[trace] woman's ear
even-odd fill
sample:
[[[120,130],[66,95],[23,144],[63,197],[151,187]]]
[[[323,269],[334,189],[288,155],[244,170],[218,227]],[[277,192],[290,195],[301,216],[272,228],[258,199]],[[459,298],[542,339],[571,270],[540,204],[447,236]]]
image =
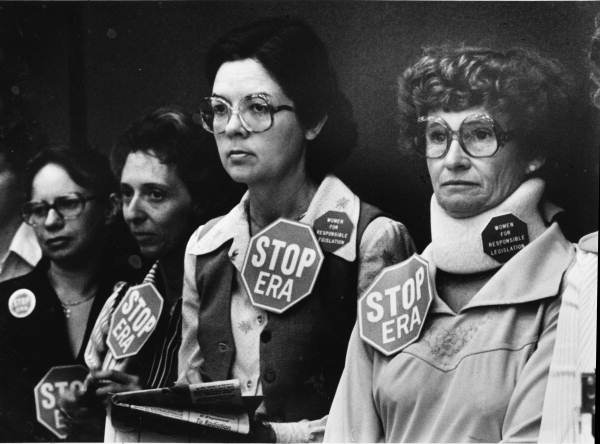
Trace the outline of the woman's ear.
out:
[[[117,193],[112,193],[109,197],[106,211],[105,224],[109,225],[113,223],[117,220],[121,206],[121,203]]]
[[[305,139],[308,140],[313,140],[318,136],[328,119],[328,114],[324,115],[322,119],[321,119],[314,125],[312,127],[305,130]]]

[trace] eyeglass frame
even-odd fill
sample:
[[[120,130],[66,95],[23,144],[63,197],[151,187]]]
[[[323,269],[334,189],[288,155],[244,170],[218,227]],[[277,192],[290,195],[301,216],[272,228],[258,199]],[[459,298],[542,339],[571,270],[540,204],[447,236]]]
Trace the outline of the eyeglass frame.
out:
[[[250,133],[259,134],[267,131],[272,128],[274,121],[274,115],[279,112],[285,110],[295,112],[296,110],[292,105],[282,105],[276,106],[272,105],[264,94],[255,93],[253,94],[249,94],[243,97],[238,103],[235,108],[223,97],[215,95],[203,97],[200,101],[209,101],[215,99],[226,105],[229,111],[229,117],[225,125],[226,126],[231,120],[231,119],[236,113],[244,129]],[[268,127],[263,130],[258,131],[251,129],[240,114],[239,109],[240,104],[248,99],[252,99],[254,98],[259,98],[265,101],[265,103],[269,111],[270,117],[270,123]],[[222,134],[226,131],[225,128],[221,132],[216,132],[210,129],[202,116],[202,111],[201,114],[202,127],[208,132],[212,134]]]
[[[28,225],[35,227],[40,224],[32,223],[28,219],[32,216],[27,217],[25,213],[27,205],[35,203],[45,204],[46,209],[44,218],[44,222],[47,218],[50,210],[54,210],[56,213],[63,220],[73,220],[78,218],[84,211],[87,202],[98,199],[98,197],[93,195],[85,196],[77,191],[56,197],[52,204],[44,200],[40,201],[29,201],[24,204],[21,211],[21,219]],[[81,210],[77,214],[66,216],[61,213],[56,206],[57,204],[57,199],[66,198],[68,197],[77,197],[81,204]]]
[[[487,158],[495,156],[501,147],[507,142],[515,137],[516,131],[512,130],[504,130],[497,120],[487,114],[478,114],[474,113],[467,116],[462,120],[458,130],[453,130],[443,118],[435,116],[422,116],[417,119],[417,123],[424,123],[432,120],[442,125],[446,130],[446,134],[452,136],[447,138],[445,150],[438,156],[432,157],[427,155],[426,147],[422,147],[425,153],[425,157],[429,159],[439,159],[444,158],[447,154],[453,141],[457,140],[462,150],[469,156],[473,158]],[[486,155],[473,155],[466,147],[462,138],[461,131],[464,121],[470,118],[479,118],[490,122],[496,138],[496,148],[493,153]],[[424,134],[423,136],[423,143],[426,143]]]

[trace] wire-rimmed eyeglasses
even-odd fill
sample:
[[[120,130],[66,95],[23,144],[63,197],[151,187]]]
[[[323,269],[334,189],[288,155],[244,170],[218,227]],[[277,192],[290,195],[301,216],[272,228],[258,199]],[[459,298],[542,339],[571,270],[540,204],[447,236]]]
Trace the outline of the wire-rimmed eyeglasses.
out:
[[[514,137],[514,133],[510,131],[504,131],[495,119],[486,114],[472,114],[465,118],[457,131],[452,130],[443,118],[436,116],[423,116],[418,119],[419,127],[418,147],[423,150],[427,158],[436,159],[444,157],[447,153],[453,140],[457,139],[462,149],[470,156],[476,158],[492,157],[508,141]]]
[[[290,111],[294,111],[293,107],[289,105],[272,106],[264,95],[256,94],[251,94],[243,98],[235,108],[223,98],[217,96],[205,97],[200,102],[200,111],[202,122],[204,129],[213,134],[220,134],[224,132],[233,114],[237,114],[243,127],[249,132],[254,133],[258,133],[266,131],[272,127],[274,121],[273,116],[280,111],[285,110]]]
[[[46,201],[31,201],[24,204],[21,212],[22,218],[28,225],[33,226],[43,225],[47,218],[50,209],[53,209],[63,220],[74,219],[78,217],[84,210],[86,202],[96,199],[96,196],[84,196],[79,193],[75,192],[60,196],[55,198],[53,204]]]

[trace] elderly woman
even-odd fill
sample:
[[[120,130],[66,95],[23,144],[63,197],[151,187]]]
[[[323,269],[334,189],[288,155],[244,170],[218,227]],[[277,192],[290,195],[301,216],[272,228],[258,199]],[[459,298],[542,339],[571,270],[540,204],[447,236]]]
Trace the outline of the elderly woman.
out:
[[[405,72],[400,82],[400,104],[404,129],[426,161],[434,192],[431,202],[431,243],[421,255],[427,261],[433,297],[419,338],[388,357],[362,340],[357,327],[351,336],[344,372],[331,409],[325,441],[452,442],[536,441],[539,429],[544,392],[554,345],[563,276],[573,260],[574,250],[552,219],[558,209],[545,199],[545,169],[553,161],[553,137],[569,102],[567,78],[558,64],[529,51],[516,49],[504,52],[475,48],[433,48]]]
[[[382,216],[380,211],[362,202],[331,172],[346,156],[355,143],[356,131],[350,115],[351,108],[339,90],[323,43],[307,25],[297,20],[276,18],[262,21],[232,31],[215,44],[208,55],[208,77],[213,93],[202,101],[201,114],[205,129],[214,134],[223,166],[234,181],[247,185],[248,191],[239,204],[223,217],[209,222],[193,234],[186,249],[184,272],[182,345],[179,356],[180,376],[184,381],[240,379],[243,394],[263,396],[254,418],[264,420],[268,435],[256,435],[249,439],[303,442],[322,438],[324,420],[318,420],[327,414],[342,370],[347,342],[355,320],[357,294],[384,265],[404,259],[413,252],[412,242],[401,224]],[[312,227],[324,254],[323,264],[309,293],[291,306],[278,309],[254,302],[242,278],[245,257],[252,237],[281,217],[293,222],[284,226]],[[268,263],[276,263],[277,250],[271,249]]]

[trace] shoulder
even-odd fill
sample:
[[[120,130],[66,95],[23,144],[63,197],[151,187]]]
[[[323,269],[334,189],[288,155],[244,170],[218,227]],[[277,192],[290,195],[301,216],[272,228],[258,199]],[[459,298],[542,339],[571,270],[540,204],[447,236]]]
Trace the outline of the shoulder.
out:
[[[384,257],[386,266],[390,265],[403,261],[415,252],[415,248],[414,243],[407,229],[402,223],[385,216],[381,216],[372,220],[365,229],[360,244],[361,255],[380,254]]]
[[[582,237],[579,241],[577,245],[579,249],[585,252],[590,253],[598,254],[598,232],[594,232],[586,235]]]

